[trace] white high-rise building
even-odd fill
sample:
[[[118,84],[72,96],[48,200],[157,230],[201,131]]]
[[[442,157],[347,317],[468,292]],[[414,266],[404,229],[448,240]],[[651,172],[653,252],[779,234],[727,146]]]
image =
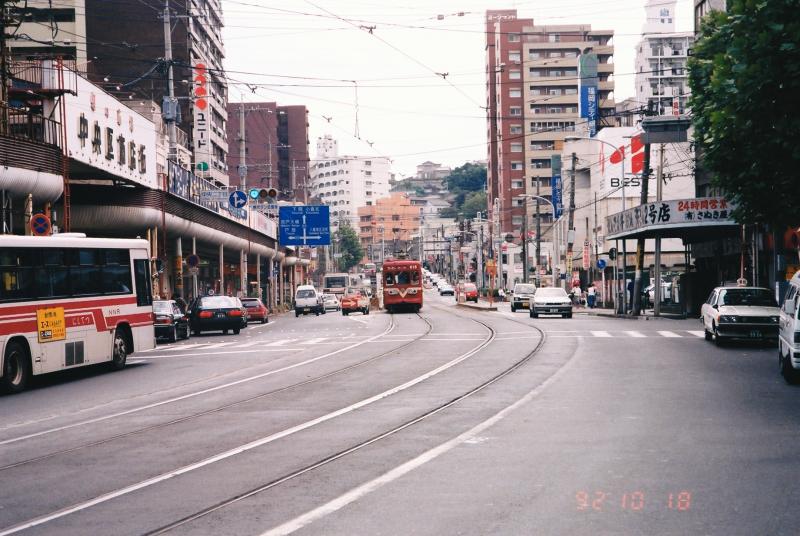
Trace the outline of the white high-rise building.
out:
[[[374,157],[338,155],[338,143],[331,135],[318,138],[316,158],[311,163],[310,175],[312,183],[310,194],[321,199],[324,204],[330,206],[331,225],[334,229],[338,228],[340,222],[348,221],[352,227],[358,228],[357,208],[374,205],[377,199],[389,196],[390,162],[388,157]]]
[[[654,110],[660,115],[671,115],[684,114],[689,94],[688,73],[687,66],[688,52],[694,40],[693,32],[675,32],[675,7],[677,0],[668,1],[660,0],[647,0],[645,5],[646,21],[642,28],[642,39],[636,46],[636,100],[640,106],[646,106],[649,102],[653,102]]]

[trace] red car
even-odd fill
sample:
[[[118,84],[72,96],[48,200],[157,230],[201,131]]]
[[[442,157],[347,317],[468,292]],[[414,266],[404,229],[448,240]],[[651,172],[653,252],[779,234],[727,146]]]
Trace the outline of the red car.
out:
[[[460,290],[464,297],[466,301],[474,301],[476,304],[478,301],[478,291],[476,285],[471,283],[467,283],[460,286]]]
[[[369,314],[369,306],[370,308],[369,298],[361,294],[358,290],[348,289],[341,300],[341,310],[343,315],[346,316],[352,312],[361,312],[365,315]]]
[[[262,324],[269,323],[268,315],[269,311],[259,298],[242,298],[241,300],[247,311],[248,317],[248,321],[253,321],[260,320]]]

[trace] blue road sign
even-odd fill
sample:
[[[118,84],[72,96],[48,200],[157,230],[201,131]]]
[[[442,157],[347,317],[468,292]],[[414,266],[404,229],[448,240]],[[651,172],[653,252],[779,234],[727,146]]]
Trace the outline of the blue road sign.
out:
[[[606,261],[603,259],[598,259],[597,262],[597,268],[601,270],[605,269],[607,265]]]
[[[32,232],[35,236],[45,236],[50,234],[51,230],[51,222],[48,216],[44,214],[38,213],[33,215],[30,221],[30,224]]]
[[[232,208],[239,209],[244,208],[247,204],[247,194],[240,190],[236,190],[230,194],[229,199],[229,203]]]
[[[315,246],[330,245],[330,219],[328,206],[280,206],[279,211],[279,244],[284,245]]]

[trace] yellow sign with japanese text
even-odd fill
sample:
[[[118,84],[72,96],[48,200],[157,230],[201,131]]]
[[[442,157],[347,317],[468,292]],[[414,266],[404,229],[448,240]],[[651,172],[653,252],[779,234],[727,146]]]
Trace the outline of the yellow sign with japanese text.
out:
[[[41,343],[66,339],[66,325],[63,307],[47,308],[37,309],[37,321],[38,341]]]

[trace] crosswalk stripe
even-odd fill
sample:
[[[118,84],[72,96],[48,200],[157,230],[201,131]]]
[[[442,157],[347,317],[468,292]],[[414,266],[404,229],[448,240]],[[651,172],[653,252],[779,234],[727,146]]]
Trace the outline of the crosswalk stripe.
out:
[[[670,331],[658,331],[659,334],[664,337],[669,338],[680,338],[682,337],[678,334]]]
[[[224,347],[227,346],[234,344],[233,342],[220,342],[222,343],[218,343],[212,344],[202,347],[203,350],[218,348]]]
[[[623,333],[625,333],[629,336],[635,338],[644,338],[647,336],[637,331],[626,331]]]
[[[198,343],[196,344],[190,344],[180,345],[157,349],[160,351],[178,351],[205,346],[206,343]]]
[[[328,337],[322,337],[318,338],[314,338],[304,341],[298,344],[305,345],[312,345],[320,343],[328,339],[326,338]]]
[[[264,343],[263,339],[258,341],[254,341],[246,343],[233,346],[233,348],[248,348],[254,346],[262,345]]]
[[[590,333],[595,337],[605,338],[609,338],[612,337],[610,333],[606,331],[591,331]]]
[[[687,332],[698,337],[704,337],[705,335],[704,331],[692,331],[691,330],[687,331]]]

